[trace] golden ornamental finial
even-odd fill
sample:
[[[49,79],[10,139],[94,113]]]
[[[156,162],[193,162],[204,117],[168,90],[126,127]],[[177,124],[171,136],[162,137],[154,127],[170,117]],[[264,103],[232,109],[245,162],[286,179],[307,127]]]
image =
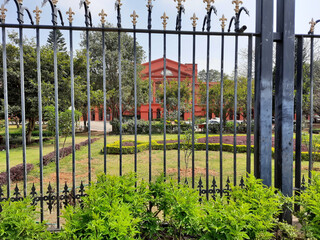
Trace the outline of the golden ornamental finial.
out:
[[[194,16],[189,19],[193,20],[192,25],[194,28],[198,25],[197,24],[198,16],[197,18],[195,13],[192,15]]]
[[[122,5],[121,0],[116,0],[116,3],[117,1],[120,8],[121,8]]]
[[[85,0],[87,6],[89,6],[91,2],[89,0]]]
[[[235,9],[234,9],[236,13],[239,13],[240,8],[240,4],[242,4],[244,3],[240,0],[233,0],[232,3],[233,4],[235,4]]]
[[[165,11],[162,17],[161,15],[161,19],[163,19],[163,22],[162,22],[164,30],[166,30],[167,23],[167,19],[168,19],[170,18],[166,15]]]
[[[1,18],[2,22],[4,22],[6,17],[5,12],[6,14],[7,9],[3,6],[5,5],[3,3],[1,6],[0,12],[1,10]]]
[[[312,18],[310,22],[308,23],[311,25],[310,30],[309,32],[312,33],[314,33],[314,31],[316,23],[313,18]]]
[[[107,15],[104,11],[103,8],[99,14],[100,18],[101,16],[101,20],[100,20],[103,25],[104,25],[106,21],[105,18]]]
[[[68,19],[71,24],[73,20],[73,19],[72,15],[76,15],[75,14],[72,10],[70,6],[68,13],[67,11],[66,14],[70,17]]]
[[[207,12],[209,12],[211,7],[211,2],[212,4],[216,1],[214,0],[203,0],[204,3],[207,3],[207,7],[206,8]]]
[[[58,4],[58,0],[54,0],[52,1],[54,5],[57,5]]]
[[[187,0],[174,0],[174,2],[178,2],[177,8],[179,12],[181,5],[182,7],[182,2],[185,2]]]
[[[42,9],[41,11],[37,5],[36,8],[36,9],[32,12],[36,14],[35,19],[36,19],[36,23],[39,24],[40,22],[40,13],[42,13]]]
[[[226,25],[225,22],[226,24],[227,18],[226,19],[224,15],[222,15],[222,18],[218,19],[221,21],[221,25],[222,29],[224,29]]]
[[[148,4],[146,6],[148,9],[150,5],[151,7],[152,5],[152,0],[148,0]],[[154,0],[154,1],[155,1],[156,0]]]
[[[18,0],[18,2],[19,4],[23,4],[23,0]]]
[[[139,18],[139,17],[136,13],[135,11],[132,12],[134,13],[129,16],[133,18],[132,22],[135,27],[137,22],[137,18]]]

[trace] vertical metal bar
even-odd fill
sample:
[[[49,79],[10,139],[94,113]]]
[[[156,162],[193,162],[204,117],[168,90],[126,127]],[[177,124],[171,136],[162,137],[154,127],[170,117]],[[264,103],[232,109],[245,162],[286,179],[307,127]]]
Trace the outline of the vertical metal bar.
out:
[[[181,98],[181,34],[179,29],[178,36],[178,184],[180,181],[180,177],[181,179],[180,172],[180,150],[181,146],[180,142],[181,128],[181,102],[180,104]]]
[[[105,31],[102,31],[102,45],[103,63],[103,105],[103,110],[104,120],[103,118],[104,124],[104,173],[107,174],[107,146],[106,148],[107,142],[107,116],[106,89],[106,61],[105,42]],[[105,26],[104,22],[102,25],[102,28],[106,27]]]
[[[223,111],[224,105],[223,107],[224,101],[224,55],[225,41],[224,30],[224,26],[222,29],[221,44],[221,70],[220,89],[220,140],[220,155],[219,153],[220,161],[220,194],[222,197],[223,193],[223,147]]]
[[[196,28],[194,25],[193,30],[194,34],[193,35],[193,61],[192,80],[192,188],[196,187],[195,186],[195,92],[196,72],[196,36],[195,31],[196,33]]]
[[[264,185],[271,186],[272,167],[271,163],[272,157],[272,85],[273,79],[272,66],[273,34],[273,1],[267,0],[256,0],[256,31],[262,34],[256,38],[256,59],[255,57],[256,62],[255,66],[256,70],[255,85],[255,143],[255,177],[263,179]]]
[[[207,41],[207,67],[206,86],[206,198],[208,201],[209,197],[209,146],[208,142],[209,124],[209,77],[210,59],[210,37],[209,32],[208,30]]]
[[[42,121],[43,117],[42,112],[42,94],[41,73],[41,63],[40,42],[40,30],[38,27],[36,30],[36,34],[37,54],[37,70],[38,90],[38,108],[39,120],[38,118],[39,124],[39,156],[40,176],[40,215],[41,223],[44,219],[43,204],[43,130]]]
[[[303,93],[303,44],[304,40],[303,37],[298,37],[297,46],[297,63],[296,92],[296,131],[295,154],[295,190],[296,188],[295,195],[299,196],[298,195],[300,194],[301,184],[301,155],[302,133],[302,115]],[[299,205],[295,204],[295,211],[299,211],[300,208]]]
[[[314,108],[313,100],[314,90],[314,38],[315,37],[311,36],[310,56],[310,118],[309,137],[309,167],[308,171],[309,183],[311,182],[312,172],[311,172],[313,168],[313,155],[312,157],[313,151],[313,126],[314,112],[313,114]]]
[[[10,187],[11,183],[10,178],[10,156],[9,129],[8,102],[8,94],[7,73],[7,61],[6,54],[7,56],[6,45],[6,29],[4,25],[4,20],[2,23],[2,36],[3,66],[3,79],[4,99],[4,105],[5,125],[5,129],[6,149],[6,159],[7,187],[7,197],[9,200],[10,196]]]
[[[167,82],[166,75],[166,63],[167,53],[166,55],[167,42],[166,33],[164,33],[164,38],[163,36],[164,44],[164,80],[164,104],[163,102],[164,108],[164,163],[163,161],[164,167],[163,165],[164,171],[164,176],[166,179],[166,167],[167,169],[166,162],[166,131],[167,124],[166,126],[167,116],[167,100],[166,102],[167,94],[167,85],[166,80]]]
[[[118,31],[118,65],[119,83],[119,111],[120,129],[119,139],[120,141],[120,148],[119,165],[120,163],[119,169],[119,173],[121,177],[122,175],[122,74],[121,55],[121,33],[122,32]]]
[[[151,72],[151,32],[149,32],[148,35],[149,41],[148,39],[149,48],[148,46],[149,56],[149,182],[151,182],[152,178],[152,155],[151,157],[152,151],[152,142],[151,144],[152,138],[151,136],[152,132],[152,118],[151,113],[152,95],[152,91]]]
[[[277,0],[277,32],[283,32],[282,41],[277,42],[277,71],[275,85],[275,124],[276,128],[275,137],[275,147],[276,151],[275,158],[275,187],[279,188],[285,196],[291,197],[293,193],[293,126],[294,114],[294,88],[295,66],[295,0]],[[291,211],[286,208],[283,214],[283,218],[289,223],[293,222],[292,221]]]
[[[252,56],[253,38],[251,34],[248,38],[248,61],[247,88],[247,158],[246,169],[247,173],[251,173],[251,128],[252,108]]]
[[[91,180],[91,105],[90,86],[90,57],[89,38],[89,32],[90,31],[86,30],[86,58],[87,62],[86,66],[87,76],[87,97],[88,115],[88,181],[90,184]]]
[[[234,186],[238,185],[237,184],[237,113],[237,101],[238,93],[237,95],[238,77],[238,35],[236,35],[235,38],[235,64],[234,83],[234,139],[233,150],[234,156]]]
[[[72,128],[72,184],[73,184],[72,188],[72,192],[75,201],[76,192],[76,173],[75,175],[76,169],[76,158],[75,139],[75,107],[74,78],[74,69],[73,50],[73,31],[71,28],[69,32],[70,38],[70,65],[71,85],[71,100]],[[70,26],[72,29],[72,22],[70,22]]]
[[[56,190],[57,210],[57,227],[59,230],[60,226],[60,200],[59,196],[60,192],[59,193],[60,183],[59,164],[60,160],[59,141],[59,118],[58,89],[58,74],[57,63],[58,65],[57,56],[57,36],[56,29],[53,29],[54,41],[54,78],[55,98],[55,126],[56,130],[55,134],[55,138],[56,144],[55,142],[56,148]]]
[[[24,197],[26,197],[27,193],[27,179],[26,158],[26,128],[25,99],[25,89],[24,78],[25,80],[24,73],[24,61],[23,40],[23,30],[22,25],[19,29],[19,38],[20,58],[20,70],[21,90],[21,104],[22,124],[22,136],[23,156],[23,177],[24,175],[23,187]]]
[[[135,147],[134,164],[134,171],[137,175],[137,74],[137,64],[136,41],[136,32],[134,31],[133,36],[134,34],[134,105],[135,123],[134,121],[135,127],[135,137],[134,135],[135,143]],[[133,28],[136,30],[136,25],[134,24]]]

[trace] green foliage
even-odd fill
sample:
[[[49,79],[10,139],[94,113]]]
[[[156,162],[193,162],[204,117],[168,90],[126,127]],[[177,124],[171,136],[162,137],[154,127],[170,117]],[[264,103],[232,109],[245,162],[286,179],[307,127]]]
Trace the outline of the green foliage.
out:
[[[206,213],[203,217],[204,233],[201,239],[260,239],[271,239],[273,235],[272,231],[277,224],[277,216],[281,213],[282,207],[286,200],[280,193],[276,193],[276,189],[272,188],[268,188],[262,184],[262,181],[255,179],[251,174],[245,181],[246,186],[245,190],[239,187],[232,187],[229,200],[225,197],[218,197],[214,202],[207,202],[203,204],[203,208]]]
[[[118,48],[118,33],[114,32],[106,32],[105,35],[106,59],[107,65],[106,78],[108,83],[106,87],[106,91],[108,96],[107,101],[108,108],[111,108],[111,113],[114,119],[119,117],[119,101]],[[134,69],[133,38],[130,34],[122,33],[121,36],[121,43],[123,47],[121,48],[122,66],[122,112],[131,111],[134,106]],[[103,86],[102,78],[103,72],[102,47],[102,40],[101,33],[97,32],[90,32],[89,36],[90,46],[90,66],[93,70],[90,77],[91,81],[91,90],[94,91],[101,90]],[[136,48],[137,58],[136,56],[137,66],[137,96],[138,106],[146,102],[148,98],[148,81],[142,81],[140,72],[143,70],[142,64],[145,54],[143,48],[137,43]],[[82,33],[80,45],[81,49],[77,54],[79,68],[75,69],[75,73],[78,73],[84,86],[86,86],[86,35]],[[85,111],[86,109],[86,97],[84,93],[81,103]],[[103,104],[103,98],[100,98],[100,104],[94,104],[98,106]],[[110,23],[106,23],[106,27],[112,27]]]
[[[184,160],[186,168],[185,174],[187,174],[188,170],[189,162],[190,157],[192,153],[192,129],[190,128],[185,131],[184,132],[182,136],[182,141],[183,143],[181,147],[184,153]]]
[[[30,239],[39,240],[46,240],[51,238],[51,234],[46,230],[47,226],[43,223],[36,223],[37,218],[35,212],[35,207],[31,205],[31,199],[26,199],[22,201],[14,202],[6,201],[1,203],[2,211],[0,214],[0,239],[7,240],[15,239],[19,239],[32,240]]]
[[[135,189],[136,177],[132,174],[121,177],[116,177],[100,175],[96,184],[92,184],[87,192],[88,196],[83,199],[83,209],[79,206],[76,207],[68,206],[64,212],[63,217],[66,221],[64,228],[61,234],[64,239],[135,239],[139,234],[139,230],[143,215],[147,207],[148,201],[148,190],[143,182]]]
[[[299,220],[302,225],[302,229],[305,233],[307,239],[320,239],[320,203],[320,174],[314,172],[312,176],[311,183],[306,190],[301,192],[301,195],[297,197],[298,204],[301,206],[301,210],[298,213]]]
[[[67,136],[71,133],[72,129],[72,112],[71,110],[67,110],[63,112],[59,112],[59,134],[62,136]],[[49,132],[55,133],[55,107],[53,106],[49,106],[45,107],[45,114],[44,114],[47,121],[47,128]],[[75,122],[79,121],[81,114],[79,111],[75,110]]]
[[[107,153],[112,154],[119,154],[120,152],[120,145],[119,141],[113,143],[107,144]],[[149,149],[149,143],[147,142],[142,142],[138,141],[137,144],[137,148],[138,152],[144,151]],[[164,144],[153,140],[151,144],[152,150],[163,150],[164,148]],[[122,149],[122,154],[133,154],[134,152],[135,147],[133,146],[123,146]],[[220,144],[218,143],[208,143],[209,151],[220,151]],[[195,145],[195,151],[205,151],[206,149],[206,143],[199,143],[195,142],[194,147]],[[166,149],[169,150],[177,150],[178,148],[178,143],[176,142],[172,142],[174,143],[167,143],[166,145]],[[232,144],[223,144],[222,149],[227,152],[231,152],[233,153],[234,148]],[[237,152],[240,153],[245,153],[247,150],[247,146],[245,145],[237,145]],[[180,145],[182,149],[191,149],[191,141],[188,145],[182,141]],[[251,149],[252,154],[254,151],[254,147],[252,144]],[[130,142],[135,143],[132,141],[122,141],[125,142]],[[103,147],[100,152],[103,153]],[[177,140],[166,140],[169,141],[175,141]]]
[[[223,113],[222,117],[223,123],[227,122],[228,117],[232,119],[233,118],[234,104],[234,81],[229,79],[225,79],[223,84],[224,88],[223,97],[224,95],[223,109]],[[239,114],[246,118],[247,108],[246,109],[247,91],[247,79],[242,77],[238,78],[238,96],[237,100],[238,100],[237,110]],[[209,93],[210,111],[216,116],[220,116],[220,100],[221,96],[220,91],[221,91],[220,86],[220,82],[211,85],[209,89]],[[202,83],[200,86],[200,92],[201,102],[204,103],[206,102],[206,84]],[[252,89],[252,93],[254,93],[254,86]]]
[[[178,81],[173,79],[172,78],[169,82],[167,79],[166,88],[166,98],[167,108],[168,112],[177,111],[178,103]],[[180,98],[181,110],[184,111],[190,110],[191,88],[190,84],[191,84],[190,80],[186,79],[183,81],[181,81],[180,86]],[[162,83],[156,93],[158,98],[161,100],[163,107],[164,93],[164,87]]]
[[[148,134],[149,132],[149,121],[141,120],[137,120],[137,133],[140,134]],[[135,134],[134,130],[135,124],[134,120],[129,120],[125,122],[122,125],[123,134]],[[162,134],[164,131],[164,123],[159,121],[152,121],[152,134]],[[168,133],[177,133],[178,131],[178,127],[177,123],[168,121],[166,126],[167,132]],[[120,130],[120,124],[119,120],[116,119],[110,122],[111,126],[112,124],[112,133],[115,134],[119,134]],[[182,122],[180,126],[182,131],[186,131],[191,126],[187,124],[183,122]]]
[[[133,173],[122,177],[99,176],[96,184],[92,184],[83,202],[83,210],[80,206],[74,207],[67,207],[63,216],[67,221],[60,235],[60,239],[190,239],[231,239],[271,239],[277,226],[283,231],[291,232],[291,237],[295,233],[294,229],[289,229],[287,225],[278,223],[277,217],[281,212],[283,205],[288,201],[280,193],[276,193],[275,188],[268,188],[262,184],[260,180],[256,180],[252,175],[246,179],[246,188],[232,187],[229,198],[217,196],[215,200],[204,201],[200,205],[198,192],[186,185],[179,184],[175,181],[160,177],[148,184],[141,182],[135,187],[137,179]]]
[[[58,51],[61,51],[66,52],[67,50],[67,49],[66,45],[65,40],[62,33],[58,28],[56,31],[57,47]],[[55,41],[54,36],[54,32],[53,30],[49,32],[49,35],[47,41],[47,46],[51,48],[52,50],[54,47],[54,43]]]
[[[312,155],[313,161],[320,161],[320,153],[319,155],[320,149],[320,135],[313,135],[312,142]],[[302,132],[302,144],[307,147],[308,151],[309,151],[310,148],[309,143],[310,135],[308,133]],[[307,153],[308,159],[306,160],[309,160],[309,156]]]

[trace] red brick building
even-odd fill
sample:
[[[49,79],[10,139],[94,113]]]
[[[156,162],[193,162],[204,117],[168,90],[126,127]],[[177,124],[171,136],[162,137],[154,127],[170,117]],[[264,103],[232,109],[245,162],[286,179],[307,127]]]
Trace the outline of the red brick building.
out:
[[[152,111],[152,119],[158,119],[163,117],[163,109],[160,100],[156,98],[156,92],[163,83],[164,77],[164,59],[160,58],[151,62],[151,75],[153,87],[153,98],[151,107]],[[206,114],[205,106],[200,104],[199,103],[200,99],[199,92],[200,84],[198,81],[197,72],[198,74],[197,63],[194,68],[196,73],[195,80],[196,97],[195,100],[195,116],[205,116]],[[168,81],[178,81],[178,62],[168,59],[167,58],[166,65],[166,77]],[[181,81],[189,81],[190,91],[192,95],[192,81],[193,77],[192,75],[193,65],[191,64],[181,64]],[[149,108],[149,104],[147,103],[142,105],[138,110],[138,118],[148,121]],[[92,112],[91,117],[92,121],[103,121],[103,111],[96,107]],[[149,62],[142,64],[144,68],[141,73],[142,80],[148,81],[149,77]],[[184,120],[188,120],[192,118],[192,112],[186,112],[182,115]],[[112,117],[110,111],[107,111],[107,121],[112,120]],[[133,116],[133,111],[131,112],[125,112],[124,116]],[[211,85],[216,83],[210,83]]]

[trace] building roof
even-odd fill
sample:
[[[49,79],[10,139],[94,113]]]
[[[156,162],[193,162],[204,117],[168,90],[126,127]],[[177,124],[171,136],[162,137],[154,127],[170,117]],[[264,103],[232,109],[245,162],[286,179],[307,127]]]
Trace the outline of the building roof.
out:
[[[151,61],[151,70],[152,78],[164,79],[163,78],[164,62],[164,58],[162,58]],[[178,66],[179,66],[178,62],[174,61],[170,59],[166,59],[166,74],[167,78],[178,78]],[[182,62],[180,66],[181,72],[181,79],[189,78],[192,79],[193,65],[194,64],[182,64]],[[149,62],[145,63],[141,65],[145,67],[144,68],[141,73],[142,78],[148,78],[149,74]],[[197,80],[197,64],[195,64],[195,68],[196,78]]]

